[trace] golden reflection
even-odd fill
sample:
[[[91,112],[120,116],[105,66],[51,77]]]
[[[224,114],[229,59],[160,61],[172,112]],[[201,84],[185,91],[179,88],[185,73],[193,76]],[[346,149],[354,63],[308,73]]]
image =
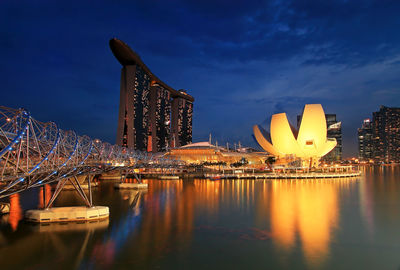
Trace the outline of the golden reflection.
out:
[[[296,243],[297,236],[299,239],[307,262],[317,267],[323,261],[329,253],[329,246],[333,232],[338,223],[338,190],[341,186],[341,182],[346,180],[289,180],[287,181],[275,181],[272,183],[271,204],[271,230],[275,244],[286,251],[290,251]]]
[[[194,187],[191,183],[185,183],[181,180],[179,181],[149,181],[149,186],[148,193],[143,195],[146,202],[142,213],[143,217],[142,221],[140,234],[138,236],[138,244],[141,248],[137,251],[140,257],[147,258],[154,256],[159,256],[165,252],[174,243],[188,243],[191,237],[193,231],[195,194]],[[177,245],[183,248],[183,246]]]
[[[280,182],[274,182],[272,188],[271,219],[271,230],[273,234],[275,240],[278,245],[286,249],[290,249],[295,242],[295,231],[296,219],[295,210],[296,200],[293,196],[293,191],[291,185],[287,185],[287,183],[278,181]]]
[[[23,218],[21,205],[20,204],[20,197],[18,193],[10,196],[10,208],[9,219],[8,221],[13,231],[16,231],[19,221]]]
[[[203,209],[201,210],[206,212],[204,213],[210,217],[219,215],[221,210],[221,205],[231,208],[237,208],[242,210],[249,211],[253,205],[255,193],[255,181],[249,180],[226,180],[214,181],[202,179],[198,179],[194,180],[194,184],[196,192],[196,208]]]
[[[49,184],[45,184],[47,185],[42,186],[39,191],[39,199],[38,208],[40,209],[45,208],[45,207],[49,202],[52,194],[51,190],[51,186]]]

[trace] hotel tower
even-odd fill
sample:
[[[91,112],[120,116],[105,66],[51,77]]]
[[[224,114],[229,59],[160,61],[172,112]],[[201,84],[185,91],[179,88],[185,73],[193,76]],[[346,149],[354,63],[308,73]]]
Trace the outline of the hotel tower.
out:
[[[116,143],[122,146],[136,149],[141,151],[156,152],[164,151],[170,147],[177,147],[192,143],[192,124],[193,106],[194,98],[188,94],[183,90],[175,90],[157,78],[130,47],[120,40],[115,38],[110,40],[110,47],[114,55],[122,66],[121,74],[119,114]]]

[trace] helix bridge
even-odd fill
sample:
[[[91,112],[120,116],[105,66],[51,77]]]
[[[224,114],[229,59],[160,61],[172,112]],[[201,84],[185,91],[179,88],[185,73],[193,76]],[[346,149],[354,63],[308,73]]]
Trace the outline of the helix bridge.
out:
[[[80,185],[78,178],[86,177],[90,188],[90,180],[96,175],[115,170],[131,169],[146,166],[173,166],[175,162],[161,157],[157,158],[150,154],[136,151],[84,136],[80,136],[70,130],[66,131],[61,129],[53,122],[41,122],[33,118],[29,111],[22,109],[14,109],[0,106],[0,199],[25,190],[51,183],[58,183],[55,193],[59,193],[67,181],[72,183],[76,189],[86,201],[88,205],[92,205],[91,198],[87,198]]]

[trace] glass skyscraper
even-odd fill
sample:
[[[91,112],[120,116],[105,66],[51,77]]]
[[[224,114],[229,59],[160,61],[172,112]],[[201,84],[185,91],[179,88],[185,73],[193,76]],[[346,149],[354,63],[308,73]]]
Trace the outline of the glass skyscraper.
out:
[[[400,163],[400,108],[392,108],[384,106],[381,106],[379,111],[373,113],[372,129],[373,139],[373,158],[376,162],[393,163],[391,162]]]
[[[363,161],[368,161],[372,159],[373,159],[373,138],[372,127],[372,123],[370,119],[365,119],[361,128],[358,129],[358,133],[359,153],[359,159]]]

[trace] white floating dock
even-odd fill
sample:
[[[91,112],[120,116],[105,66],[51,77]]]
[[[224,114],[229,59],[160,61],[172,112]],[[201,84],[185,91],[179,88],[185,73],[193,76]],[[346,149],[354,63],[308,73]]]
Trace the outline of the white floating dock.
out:
[[[148,188],[148,184],[146,183],[115,183],[114,186],[115,188],[120,189],[146,189]]]
[[[8,203],[0,203],[0,214],[6,214],[10,212],[10,204]]]
[[[162,175],[158,177],[160,180],[179,180],[179,176],[173,175]]]
[[[90,208],[83,206],[79,206],[75,207],[55,207],[47,209],[39,209],[29,210],[25,212],[25,218],[29,221],[41,223],[54,222],[59,222],[82,221],[97,220],[104,219],[109,217],[109,208],[105,206],[95,206]]]
[[[109,219],[102,219],[100,220],[83,221],[71,222],[63,222],[43,223],[35,224],[31,226],[30,227],[31,230],[37,232],[61,232],[78,231],[99,230],[103,230],[107,228],[109,224]]]

